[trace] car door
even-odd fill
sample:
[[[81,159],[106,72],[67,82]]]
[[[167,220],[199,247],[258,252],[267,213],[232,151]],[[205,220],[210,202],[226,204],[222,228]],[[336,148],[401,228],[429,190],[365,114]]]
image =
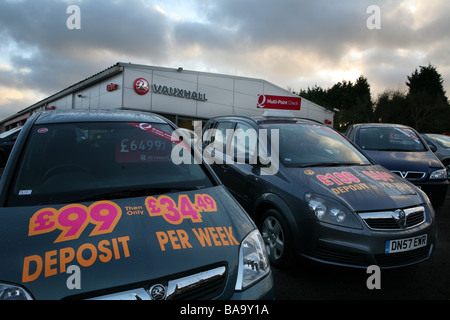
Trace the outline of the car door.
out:
[[[229,180],[227,174],[228,167],[227,169],[226,163],[232,161],[232,157],[228,156],[226,152],[228,143],[231,139],[233,130],[236,122],[228,121],[218,121],[210,128],[208,128],[208,134],[204,135],[203,145],[204,143],[204,155],[205,159],[225,186],[229,185]]]
[[[227,162],[222,165],[222,175],[225,177],[223,181],[233,195],[241,204],[244,208],[249,209],[253,199],[252,194],[255,189],[255,185],[258,181],[258,177],[260,169],[257,167],[258,147],[258,132],[254,127],[247,123],[237,122],[233,132],[233,136],[228,141],[228,156],[232,158],[232,162]]]

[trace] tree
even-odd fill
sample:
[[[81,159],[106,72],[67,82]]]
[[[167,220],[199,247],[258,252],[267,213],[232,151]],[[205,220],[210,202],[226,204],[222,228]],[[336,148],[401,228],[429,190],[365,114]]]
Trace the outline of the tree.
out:
[[[350,124],[356,123],[379,122],[404,124],[412,127],[421,132],[432,132],[439,133],[450,132],[450,105],[444,89],[442,77],[430,63],[427,67],[421,66],[413,72],[411,76],[407,76],[407,91],[395,90],[388,89],[378,96],[377,102],[373,103],[371,98],[370,85],[365,77],[360,76],[354,84],[349,81],[338,82],[330,88],[326,89],[317,86],[300,91],[299,95],[328,109],[335,112],[334,127],[343,133]]]
[[[391,90],[387,89],[382,93],[379,96],[375,106],[374,116],[377,122],[384,123],[397,123],[406,125],[410,125],[410,119],[407,112],[408,108],[407,102],[406,93],[402,92],[399,90]]]
[[[446,132],[450,131],[450,107],[443,86],[443,80],[441,75],[437,71],[430,63],[427,67],[420,66],[420,71],[416,69],[408,79],[407,85],[410,90],[406,96],[411,118],[409,124],[417,130],[423,132]]]
[[[326,89],[316,86],[307,90],[301,90],[298,94],[304,98],[314,102],[334,112],[335,112],[334,127],[343,133],[349,125],[354,123],[374,121],[374,105],[371,98],[370,85],[365,77],[360,76],[354,84],[350,81],[345,81],[339,82],[330,88]]]

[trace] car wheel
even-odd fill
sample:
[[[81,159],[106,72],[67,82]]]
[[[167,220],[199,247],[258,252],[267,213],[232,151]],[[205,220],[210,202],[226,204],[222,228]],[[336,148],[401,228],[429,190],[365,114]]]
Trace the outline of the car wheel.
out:
[[[291,251],[290,235],[285,220],[277,210],[269,209],[262,216],[260,228],[261,232],[271,264],[280,267],[287,267],[289,264],[292,256]]]

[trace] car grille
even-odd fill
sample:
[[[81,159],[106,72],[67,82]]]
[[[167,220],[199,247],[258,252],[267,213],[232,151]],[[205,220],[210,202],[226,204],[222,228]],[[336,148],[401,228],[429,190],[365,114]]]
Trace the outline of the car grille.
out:
[[[132,290],[122,291],[110,294],[92,297],[91,300],[209,300],[219,296],[224,289],[226,280],[226,266],[220,266],[215,268],[199,272],[193,273],[183,277],[177,277],[173,279],[162,279]]]
[[[316,249],[314,254],[314,258],[325,261],[339,264],[357,266],[365,266],[367,265],[365,257],[363,254],[356,254],[353,252],[349,252],[344,250],[340,250],[335,248],[329,248],[323,247],[319,245]]]
[[[406,265],[419,262],[426,259],[430,256],[430,245],[425,247],[410,251],[397,253],[387,254],[382,254],[374,255],[378,266],[386,268],[391,267],[395,267],[401,265]]]
[[[402,177],[403,178],[410,180],[419,180],[424,178],[426,174],[425,172],[406,171],[397,171],[393,170],[392,172]]]
[[[316,259],[323,260],[327,262],[334,263],[341,265],[347,265],[357,267],[366,267],[373,264],[377,265],[382,268],[389,268],[403,266],[413,264],[427,259],[430,257],[432,245],[428,245],[428,246],[405,252],[386,254],[378,254],[374,255],[375,262],[370,257],[363,254],[341,250],[334,248],[333,249],[329,248],[317,247],[313,257]]]
[[[422,206],[401,210],[377,212],[360,213],[360,216],[368,227],[373,230],[402,230],[412,228],[417,226],[421,224],[425,221],[425,208]]]
[[[207,300],[212,299],[220,294],[224,290],[226,267],[219,267],[215,269],[210,270],[174,280],[169,281],[168,286],[168,291],[167,300]]]

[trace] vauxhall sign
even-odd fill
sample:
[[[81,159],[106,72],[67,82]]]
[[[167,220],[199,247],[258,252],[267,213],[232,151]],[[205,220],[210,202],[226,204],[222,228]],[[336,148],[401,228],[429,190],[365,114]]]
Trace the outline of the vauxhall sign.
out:
[[[151,91],[156,94],[161,94],[176,97],[195,100],[200,101],[207,101],[206,94],[195,91],[188,90],[179,88],[175,88],[163,85],[159,85],[155,84],[151,85],[149,83],[146,79],[142,78],[135,79],[134,88],[136,93],[140,95],[144,95]]]

